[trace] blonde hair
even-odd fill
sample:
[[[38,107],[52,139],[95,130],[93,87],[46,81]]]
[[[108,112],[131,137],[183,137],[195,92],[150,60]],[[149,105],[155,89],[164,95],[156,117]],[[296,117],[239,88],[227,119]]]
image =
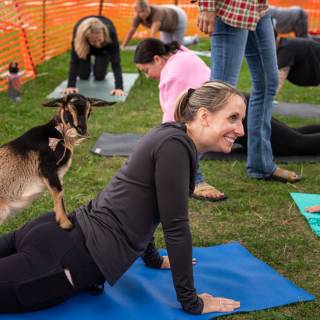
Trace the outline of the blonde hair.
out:
[[[74,43],[74,47],[77,54],[81,59],[85,59],[89,53],[90,49],[90,45],[88,41],[88,37],[93,34],[103,33],[105,43],[112,43],[109,31],[106,25],[101,22],[98,18],[89,18],[82,21],[78,27],[76,33]]]
[[[211,112],[215,112],[221,110],[228,102],[231,96],[238,95],[246,102],[244,95],[234,87],[224,82],[220,81],[209,81],[197,89],[191,89],[181,94],[176,103],[174,117],[176,122],[186,123],[191,122],[194,118],[199,108],[203,107]]]

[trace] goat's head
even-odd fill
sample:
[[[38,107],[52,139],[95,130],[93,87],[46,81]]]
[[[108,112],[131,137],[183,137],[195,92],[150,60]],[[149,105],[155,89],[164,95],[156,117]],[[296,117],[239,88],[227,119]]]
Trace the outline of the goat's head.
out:
[[[59,115],[62,122],[67,128],[75,129],[78,136],[85,136],[87,133],[87,121],[91,113],[92,107],[100,107],[113,104],[116,102],[109,102],[99,99],[91,98],[78,94],[70,94],[61,98],[55,99],[45,103],[43,103],[43,106],[50,107],[55,107],[59,108]]]

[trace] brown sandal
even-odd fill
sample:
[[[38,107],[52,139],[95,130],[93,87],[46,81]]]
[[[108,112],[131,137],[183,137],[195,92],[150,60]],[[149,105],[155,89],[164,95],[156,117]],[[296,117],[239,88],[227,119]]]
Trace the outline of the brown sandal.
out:
[[[286,170],[279,167],[278,166],[271,176],[266,179],[271,180],[279,181],[285,183],[295,183],[301,180],[301,176],[292,171]]]
[[[225,200],[228,197],[214,187],[205,182],[203,182],[196,185],[193,195],[192,196],[192,197],[198,200],[212,201],[212,202]],[[205,195],[205,194],[209,193],[208,192],[215,195],[211,196]]]

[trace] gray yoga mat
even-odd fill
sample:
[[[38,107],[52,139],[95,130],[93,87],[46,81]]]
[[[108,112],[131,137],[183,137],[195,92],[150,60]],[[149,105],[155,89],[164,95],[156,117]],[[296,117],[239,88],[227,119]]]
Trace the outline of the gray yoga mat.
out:
[[[107,156],[129,156],[133,151],[135,146],[143,135],[130,133],[124,134],[117,134],[103,133],[99,138],[92,149],[92,152],[98,155]],[[231,153],[228,154],[216,152],[208,152],[202,156],[202,160],[246,160],[246,153],[244,149],[239,145],[235,144]],[[304,156],[275,156],[275,161],[280,163],[297,162],[320,162],[320,155],[306,155]]]
[[[110,91],[114,88],[114,77],[112,72],[109,72],[105,80],[103,81],[95,81],[91,76],[89,80],[77,80],[77,88],[79,89],[79,93],[85,96],[94,98],[101,99],[111,102],[124,102],[128,96],[117,97],[117,96],[110,95]],[[124,90],[127,95],[138,77],[138,73],[122,73],[123,79]],[[61,94],[67,85],[67,80],[65,80],[52,92],[47,96],[48,99],[59,98],[61,97]]]
[[[247,156],[246,151],[240,145],[236,144],[235,143],[231,152],[227,154],[218,152],[209,152],[203,155],[201,159],[204,160],[218,160],[222,161],[231,160],[241,160],[245,161]],[[302,163],[312,163],[319,162],[320,160],[320,155],[304,155],[302,156],[274,156],[274,160],[279,163],[287,163],[291,162]]]
[[[280,102],[276,104],[274,104],[274,108],[273,112],[274,114],[298,116],[304,118],[319,118],[320,121],[320,106],[316,105],[308,104],[288,103],[284,102]]]
[[[135,146],[139,140],[143,135],[141,134],[134,134],[130,133],[126,134],[117,134],[103,133],[99,138],[96,143],[92,149],[92,152],[98,155],[109,156],[128,156],[132,153]]]

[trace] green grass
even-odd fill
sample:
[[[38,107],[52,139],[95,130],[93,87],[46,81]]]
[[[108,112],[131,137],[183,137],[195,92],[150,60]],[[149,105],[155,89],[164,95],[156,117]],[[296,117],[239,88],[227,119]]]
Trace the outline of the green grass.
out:
[[[320,251],[319,239],[311,232],[309,227],[294,205],[289,195],[290,192],[319,193],[320,177],[318,164],[291,164],[282,166],[295,170],[306,178],[296,185],[252,180],[246,177],[245,163],[238,161],[223,162],[217,161],[203,161],[201,165],[206,180],[226,193],[229,198],[225,202],[213,203],[190,200],[190,219],[193,236],[194,246],[206,246],[224,243],[234,240],[239,241],[256,256],[272,266],[279,272],[300,286],[319,297]],[[93,155],[90,150],[102,132],[118,133],[123,132],[133,132],[144,133],[161,122],[161,112],[158,99],[157,82],[139,77],[126,102],[109,107],[95,109],[89,123],[90,139],[76,148],[71,169],[64,178],[65,195],[68,212],[73,210],[93,197],[111,178],[126,159],[115,157],[106,158]],[[38,66],[38,72],[43,75],[24,85],[22,101],[16,104],[8,100],[5,93],[0,94],[1,125],[0,130],[0,145],[14,138],[33,126],[47,122],[54,115],[54,110],[41,107],[41,102],[45,100],[46,95],[66,77],[69,60],[69,54],[64,54]],[[320,318],[320,302],[316,302],[294,304],[289,306],[265,311],[230,316],[225,318],[229,320],[238,319],[296,319],[315,320]],[[51,209],[53,204],[49,195],[46,191],[38,200],[16,217],[9,220],[0,227],[0,233],[19,227],[27,221]],[[278,99],[279,101],[300,102],[320,104],[320,88],[300,88],[286,83]],[[244,62],[238,86],[243,90],[250,91],[250,78],[246,64]],[[123,71],[132,73],[136,70],[132,63],[133,53],[127,51],[122,53]],[[277,117],[289,124],[297,126],[319,122],[317,119],[301,119],[294,117]],[[163,246],[163,236],[160,229],[157,233],[157,246]],[[205,40],[194,48],[206,50],[210,47]]]

